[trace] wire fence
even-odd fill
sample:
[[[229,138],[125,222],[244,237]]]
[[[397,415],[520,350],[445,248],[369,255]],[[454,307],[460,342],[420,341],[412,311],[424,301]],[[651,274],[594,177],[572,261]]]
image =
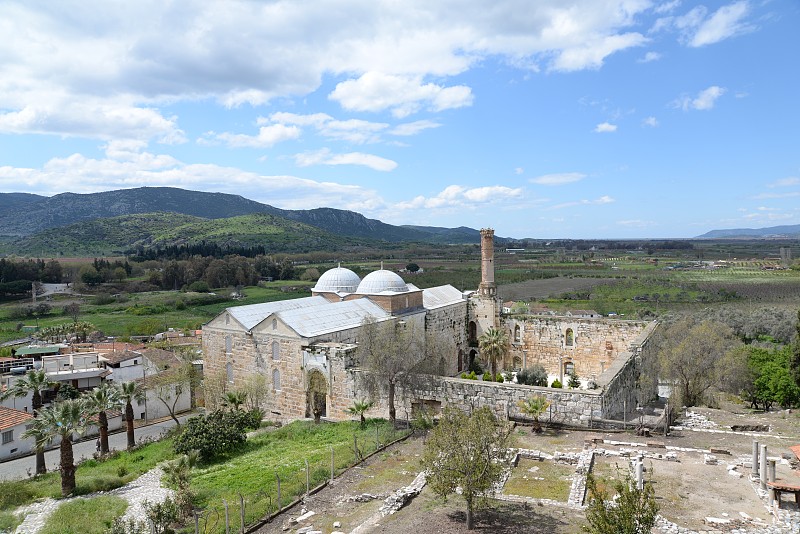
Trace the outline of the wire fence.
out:
[[[353,435],[352,442],[316,450],[305,458],[278,466],[264,476],[262,489],[255,493],[245,494],[237,493],[232,498],[210,503],[206,507],[195,509],[192,520],[195,534],[225,534],[253,532],[284,509],[291,506],[308,494],[314,493],[326,485],[335,482],[335,478],[346,470],[389,445],[410,435],[411,431],[407,428],[398,429],[384,424],[378,424],[371,428]]]

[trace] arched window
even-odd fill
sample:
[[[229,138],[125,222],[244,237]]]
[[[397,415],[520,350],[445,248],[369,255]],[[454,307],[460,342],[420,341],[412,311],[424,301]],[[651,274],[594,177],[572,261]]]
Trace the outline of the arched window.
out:
[[[277,391],[281,389],[280,376],[280,372],[278,369],[274,369],[272,374],[273,382],[273,388],[276,392]]]
[[[275,318],[273,318],[272,323],[272,330],[276,330],[277,328],[277,319]]]
[[[566,330],[565,339],[565,345],[568,346],[573,346],[574,344],[574,334],[573,329],[569,328]]]
[[[226,314],[225,317],[225,323],[226,325],[230,323],[230,315]]]
[[[277,341],[273,341],[272,344],[272,359],[275,360],[279,360],[280,358],[280,343]]]
[[[564,365],[564,375],[567,376],[574,374],[574,363],[572,362],[565,362]]]
[[[521,340],[521,330],[519,325],[516,325],[514,329],[514,341],[516,342],[520,342]]]
[[[464,362],[463,359],[463,350],[459,348],[458,355],[458,371],[462,371]]]
[[[226,365],[226,370],[227,380],[229,383],[233,383],[234,381],[233,368],[233,364],[229,362]]]
[[[477,346],[477,326],[474,321],[470,321],[468,328],[468,342],[470,346]]]
[[[225,337],[225,350],[226,354],[230,354],[232,351],[232,337],[229,335]]]

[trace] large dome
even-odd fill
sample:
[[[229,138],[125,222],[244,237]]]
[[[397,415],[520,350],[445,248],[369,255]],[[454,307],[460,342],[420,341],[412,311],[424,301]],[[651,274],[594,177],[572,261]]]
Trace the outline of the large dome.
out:
[[[382,269],[368,274],[360,283],[355,293],[364,294],[376,294],[384,292],[407,292],[408,288],[403,279],[397,274],[391,271]]]
[[[327,271],[321,275],[312,291],[317,292],[337,292],[352,293],[356,292],[361,280],[354,272],[348,269],[340,267],[336,267]]]

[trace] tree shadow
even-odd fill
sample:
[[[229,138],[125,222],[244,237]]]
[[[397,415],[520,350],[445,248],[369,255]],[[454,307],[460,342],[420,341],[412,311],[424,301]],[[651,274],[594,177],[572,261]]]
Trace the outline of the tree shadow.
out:
[[[562,532],[570,525],[567,521],[558,519],[547,513],[542,513],[543,509],[536,505],[528,505],[495,501],[491,506],[477,510],[475,514],[475,530],[479,531],[504,534],[516,534],[520,532],[543,533],[555,533]],[[466,510],[457,510],[447,513],[448,518],[454,523],[463,525],[463,530],[466,531]]]

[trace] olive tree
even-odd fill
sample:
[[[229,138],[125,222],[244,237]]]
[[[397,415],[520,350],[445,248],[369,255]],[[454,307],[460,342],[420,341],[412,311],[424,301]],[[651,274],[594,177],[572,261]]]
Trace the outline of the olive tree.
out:
[[[454,407],[446,407],[439,422],[428,437],[422,462],[428,474],[428,483],[435,493],[445,498],[459,490],[467,506],[467,530],[474,530],[474,512],[477,505],[483,503],[509,467],[512,458],[508,451],[512,428],[510,424],[498,420],[488,407],[479,408],[469,414]]]

